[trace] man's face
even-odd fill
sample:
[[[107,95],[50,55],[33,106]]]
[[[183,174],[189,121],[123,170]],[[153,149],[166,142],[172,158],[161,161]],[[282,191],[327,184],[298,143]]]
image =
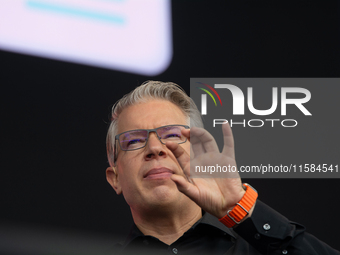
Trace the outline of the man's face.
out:
[[[170,178],[172,173],[183,175],[183,172],[172,152],[163,144],[159,140],[154,132],[151,132],[147,143],[145,147],[134,151],[121,151],[118,145],[118,155],[116,164],[117,178],[117,184],[123,194],[125,199],[132,209],[150,209],[168,205],[173,207],[177,203],[184,203],[188,198],[179,192],[175,184]],[[153,100],[146,103],[142,103],[131,106],[123,110],[119,117],[118,126],[118,134],[126,131],[138,129],[153,129],[161,126],[177,124],[187,125],[187,119],[179,107],[170,102],[163,100]],[[183,147],[189,155],[190,147],[190,142],[186,141],[185,143],[178,145]]]

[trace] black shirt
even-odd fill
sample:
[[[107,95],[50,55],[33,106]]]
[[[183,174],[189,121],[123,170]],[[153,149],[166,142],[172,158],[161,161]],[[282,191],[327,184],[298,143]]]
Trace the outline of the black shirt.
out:
[[[158,239],[152,236],[146,236],[134,225],[124,243],[117,246],[118,250],[115,254],[124,254],[172,255],[176,254],[181,255],[192,254],[197,255],[201,254],[222,255],[222,254],[231,255],[287,254],[302,255],[339,255],[340,253],[317,239],[313,236],[305,232],[305,228],[301,225],[290,221],[260,201],[257,201],[255,208],[251,217],[247,219],[234,229],[230,229],[218,221],[217,218],[207,213],[176,241],[170,245],[165,244]]]

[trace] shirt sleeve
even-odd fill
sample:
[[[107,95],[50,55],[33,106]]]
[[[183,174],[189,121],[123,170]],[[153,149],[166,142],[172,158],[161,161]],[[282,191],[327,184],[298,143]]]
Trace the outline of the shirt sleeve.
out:
[[[271,255],[279,254],[310,255],[340,255],[340,252],[333,249],[328,245],[309,234],[305,232],[305,227],[297,223],[292,222],[277,212],[260,201],[257,200],[252,216],[247,219],[233,230],[254,248],[262,254]]]

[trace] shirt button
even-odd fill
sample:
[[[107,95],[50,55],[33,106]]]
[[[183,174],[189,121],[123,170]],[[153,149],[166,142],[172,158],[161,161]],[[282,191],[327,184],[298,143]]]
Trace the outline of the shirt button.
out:
[[[149,244],[148,240],[144,239],[146,240],[143,240],[144,245],[148,245]]]
[[[256,240],[259,240],[261,237],[259,233],[256,233],[254,237]]]
[[[283,250],[282,253],[283,254],[288,254],[288,251],[287,250]]]
[[[267,231],[270,230],[271,226],[267,223],[263,225],[263,229]]]
[[[175,255],[176,254],[178,253],[178,250],[175,248],[173,248],[172,251]]]

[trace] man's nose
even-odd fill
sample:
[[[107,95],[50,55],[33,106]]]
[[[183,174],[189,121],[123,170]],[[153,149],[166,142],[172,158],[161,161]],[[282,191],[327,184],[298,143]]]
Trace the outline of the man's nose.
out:
[[[155,132],[150,132],[147,144],[146,146],[145,157],[148,160],[160,157],[165,157],[167,153],[166,152],[166,146],[163,144],[162,144],[157,135]]]

